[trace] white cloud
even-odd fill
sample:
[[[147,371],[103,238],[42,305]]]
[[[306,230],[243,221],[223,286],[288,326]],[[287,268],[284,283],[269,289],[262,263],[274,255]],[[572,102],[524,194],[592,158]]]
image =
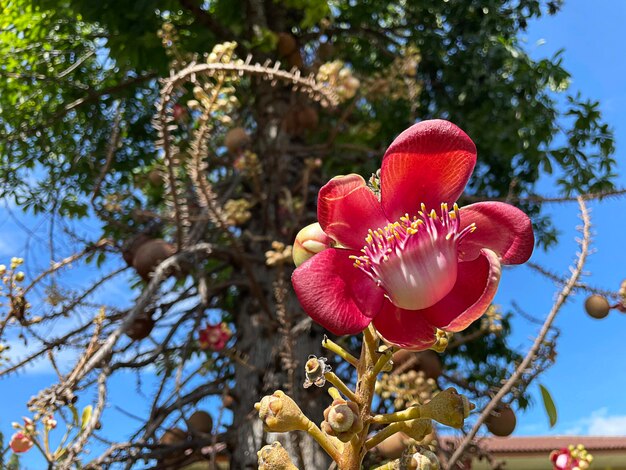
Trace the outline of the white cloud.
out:
[[[626,436],[626,415],[610,415],[607,406],[592,412],[588,417],[582,418],[576,422],[572,423],[567,429],[559,434],[572,435],[610,436]]]
[[[592,413],[588,423],[587,434],[591,435],[620,436],[626,435],[626,415],[608,415],[608,408],[603,408]]]

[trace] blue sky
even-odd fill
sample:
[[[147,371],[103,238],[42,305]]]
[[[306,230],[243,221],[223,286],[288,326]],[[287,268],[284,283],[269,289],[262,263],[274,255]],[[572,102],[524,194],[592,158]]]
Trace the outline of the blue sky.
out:
[[[559,412],[559,420],[555,429],[549,429],[547,418],[541,406],[536,384],[531,389],[536,398],[535,406],[518,417],[517,435],[558,434],[626,434],[626,401],[622,398],[626,385],[626,342],[622,339],[626,326],[626,315],[614,312],[601,322],[587,317],[582,308],[584,296],[580,294],[570,299],[555,322],[561,330],[556,364],[540,380],[552,393]],[[535,58],[547,57],[564,47],[564,66],[572,75],[571,91],[580,90],[584,96],[599,99],[604,116],[616,132],[618,170],[626,167],[626,123],[622,117],[626,105],[626,60],[626,47],[621,35],[626,19],[626,2],[618,0],[568,0],[557,16],[543,18],[531,24],[526,35],[527,48]],[[619,211],[625,205],[620,199],[591,204],[595,233],[595,251],[588,264],[586,282],[615,291],[626,276],[626,252],[623,248],[625,222]],[[513,299],[526,311],[538,317],[546,316],[558,290],[551,282],[528,268],[522,267],[505,271],[496,301],[506,309]],[[0,431],[10,435],[10,423],[27,414],[24,402],[32,394],[56,380],[42,363],[25,373],[0,382]],[[577,209],[575,203],[545,206],[561,233],[559,246],[548,253],[536,252],[532,260],[566,275],[576,250]],[[47,261],[31,247],[24,247],[24,235],[4,210],[0,208],[0,262],[7,262],[11,256],[24,256],[29,261],[37,260],[43,266]],[[111,402],[140,415],[147,409],[146,399],[135,393],[136,376],[123,373],[113,380],[110,395]],[[104,428],[112,436],[126,435],[134,430],[138,423],[113,407],[105,412]],[[539,327],[519,318],[514,318],[512,344],[522,351],[527,351]],[[119,297],[121,305],[129,300],[125,278],[101,292],[101,299]],[[73,284],[86,282],[89,274],[81,270],[65,281]],[[41,469],[34,459],[36,453],[31,451],[24,461],[31,470]],[[546,179],[539,188],[547,195],[554,195],[552,183]],[[85,228],[86,239],[97,236],[96,230]],[[84,406],[96,397],[82,396],[79,405]],[[36,222],[26,218],[25,223],[39,232]],[[61,356],[61,362],[69,365],[73,355]],[[626,179],[622,173],[617,184],[626,188]],[[148,374],[142,380],[148,386],[154,378]]]

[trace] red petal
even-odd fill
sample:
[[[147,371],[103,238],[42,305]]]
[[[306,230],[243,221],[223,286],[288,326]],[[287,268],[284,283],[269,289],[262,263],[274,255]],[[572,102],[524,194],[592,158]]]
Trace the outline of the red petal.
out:
[[[423,350],[428,348],[434,344],[436,340],[435,333],[435,327],[426,321],[423,315],[421,315],[419,310],[415,311],[402,309],[395,306],[387,300],[385,300],[381,311],[376,317],[373,322],[375,327],[383,338],[390,343],[405,349],[418,350]]]
[[[525,213],[511,205],[499,202],[482,202],[463,207],[460,211],[461,229],[472,223],[476,223],[476,230],[462,239],[459,245],[460,260],[472,260],[479,256],[481,249],[487,248],[495,252],[500,258],[501,264],[520,264],[526,262],[531,256],[534,246],[534,236],[531,221]]]
[[[405,214],[415,215],[423,202],[429,210],[438,210],[441,203],[447,202],[451,208],[465,188],[476,162],[476,148],[473,142],[460,128],[449,122],[441,120],[431,120],[418,123],[406,130],[397,137],[385,153],[381,170],[381,199],[384,212],[391,221],[396,220]]]
[[[292,282],[297,296],[305,312],[315,321],[333,333],[339,335],[354,334],[360,332],[371,322],[371,318],[379,313],[384,297],[384,293],[370,278],[359,269],[354,267],[349,255],[359,255],[357,251],[330,248],[317,254],[297,268],[292,275]]]
[[[352,174],[345,176],[339,176],[332,179],[324,186],[320,190],[318,198],[318,220],[324,232],[344,246],[354,249],[359,250],[365,245],[365,238],[369,229],[376,229],[387,225],[388,221],[385,217],[378,199],[366,185],[365,181],[360,175]]]
[[[457,332],[464,330],[473,322],[482,316],[489,306],[495,296],[501,275],[501,267],[497,255],[490,250],[485,249],[480,252],[480,256],[474,260],[459,263],[456,283],[448,295],[432,306],[419,311],[427,320],[437,327],[446,331]]]

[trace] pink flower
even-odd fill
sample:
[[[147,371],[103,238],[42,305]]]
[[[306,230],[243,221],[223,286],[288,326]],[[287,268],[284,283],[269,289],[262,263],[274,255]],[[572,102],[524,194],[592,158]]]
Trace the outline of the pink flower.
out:
[[[550,455],[550,459],[552,463],[555,470],[572,470],[576,467],[578,467],[578,460],[573,458],[570,453],[570,449],[564,448],[557,451],[553,451]]]
[[[222,322],[214,325],[209,324],[203,329],[199,331],[199,344],[201,349],[204,350],[220,351],[225,347],[232,334],[226,323]]]
[[[55,429],[57,425],[57,421],[55,420],[53,415],[47,415],[42,418],[42,422],[45,428],[49,430]]]
[[[454,124],[440,120],[420,122],[405,131],[391,144],[384,156],[380,173],[380,198],[371,190],[361,176],[354,174],[335,177],[321,188],[318,198],[319,233],[314,237],[318,242],[294,273],[292,279],[296,293],[306,313],[331,332],[340,335],[361,332],[371,321],[386,341],[407,349],[426,349],[434,344],[436,328],[453,332],[462,331],[483,314],[495,295],[501,274],[501,264],[521,264],[530,257],[535,242],[530,220],[522,211],[508,204],[497,202],[481,202],[459,209],[454,203],[462,193],[476,164],[476,147],[469,137]],[[333,243],[325,244],[323,234],[331,238]]]
[[[11,449],[15,453],[22,453],[27,451],[33,446],[33,442],[29,436],[22,432],[17,432],[12,435],[9,445]]]

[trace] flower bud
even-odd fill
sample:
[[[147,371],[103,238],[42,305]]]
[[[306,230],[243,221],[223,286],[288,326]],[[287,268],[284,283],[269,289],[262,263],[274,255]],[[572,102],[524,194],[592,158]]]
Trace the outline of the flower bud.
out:
[[[266,445],[257,452],[258,460],[258,470],[299,470],[292,462],[287,452],[280,443],[276,441],[270,445]]]
[[[277,390],[271,395],[263,397],[261,401],[255,404],[255,408],[259,413],[259,417],[264,423],[265,430],[271,432],[287,432],[299,430],[306,430],[308,421],[296,403],[281,390]]]
[[[42,422],[44,426],[47,430],[51,430],[57,427],[57,422],[54,418],[53,415],[47,415],[42,418]]]
[[[295,265],[299,266],[316,254],[331,246],[332,240],[322,229],[319,223],[313,223],[300,230],[295,239],[293,250],[293,257]]]
[[[17,432],[13,434],[13,435],[10,441],[9,445],[11,449],[14,453],[23,453],[29,450],[33,445],[31,438],[26,434],[22,432]]]
[[[338,398],[333,401],[331,405],[324,412],[325,421],[321,424],[321,428],[326,434],[336,437],[343,442],[347,442],[351,440],[353,436],[363,429],[363,424],[359,414],[358,404]]]
[[[429,450],[425,449],[421,449],[421,450],[412,455],[410,461],[407,466],[407,469],[416,470],[440,470],[440,465],[439,461],[437,457],[434,453]]]
[[[449,388],[437,394],[429,403],[422,406],[421,411],[421,417],[433,419],[442,424],[459,429],[463,426],[464,419],[468,417],[469,413],[474,407],[465,396],[458,394],[454,388]]]
[[[433,430],[432,425],[432,421],[429,419],[412,419],[414,420],[403,421],[402,432],[413,439],[419,442],[423,440],[426,435],[430,434]]]

